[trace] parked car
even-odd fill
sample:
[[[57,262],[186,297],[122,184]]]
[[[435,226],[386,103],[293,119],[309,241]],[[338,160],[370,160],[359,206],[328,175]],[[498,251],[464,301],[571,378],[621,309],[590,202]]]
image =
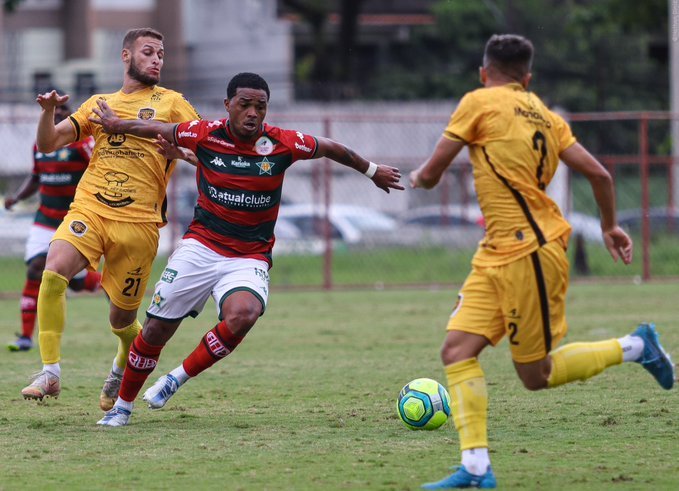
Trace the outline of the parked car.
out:
[[[648,216],[651,233],[656,234],[679,234],[679,212],[666,207],[649,208]],[[643,220],[643,211],[640,209],[623,210],[618,213],[618,224],[632,234],[641,233]]]
[[[408,225],[415,225],[439,227],[479,227],[483,228],[483,218],[480,208],[475,205],[433,205],[420,207],[409,210],[401,217],[401,223]]]
[[[330,239],[339,240],[348,244],[355,244],[364,240],[372,234],[395,232],[399,229],[396,220],[383,213],[368,207],[340,204],[332,204],[329,210]],[[300,204],[282,205],[279,210],[279,221],[284,220],[297,228],[303,238],[325,238],[325,212],[323,206],[309,203]]]
[[[565,217],[571,225],[573,238],[577,235],[581,235],[586,241],[593,242],[603,243],[603,237],[599,218],[578,212],[572,212]]]

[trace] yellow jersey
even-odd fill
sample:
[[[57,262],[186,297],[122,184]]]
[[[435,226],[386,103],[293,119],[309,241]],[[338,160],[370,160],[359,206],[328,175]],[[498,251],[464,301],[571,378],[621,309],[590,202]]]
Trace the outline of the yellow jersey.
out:
[[[467,144],[472,165],[475,189],[484,218],[486,230],[472,261],[473,265],[484,267],[506,264],[529,254],[548,242],[561,238],[566,244],[572,228],[563,217],[557,205],[546,193],[545,189],[553,177],[559,162],[559,155],[576,141],[568,125],[563,118],[548,109],[536,95],[526,90],[517,82],[501,86],[477,89],[464,95],[443,134],[445,138]]]
[[[180,93],[155,85],[127,95],[120,91],[110,94],[101,94],[90,97],[69,118],[76,132],[76,142],[92,135],[96,141],[89,166],[79,182],[72,207],[79,207],[91,210],[103,217],[124,222],[155,222],[162,226],[166,221],[166,186],[175,166],[175,161],[168,161],[158,152],[152,139],[142,138],[127,134],[106,134],[100,126],[88,120],[98,99],[104,99],[121,119],[140,119],[174,123],[200,119],[198,113]]]

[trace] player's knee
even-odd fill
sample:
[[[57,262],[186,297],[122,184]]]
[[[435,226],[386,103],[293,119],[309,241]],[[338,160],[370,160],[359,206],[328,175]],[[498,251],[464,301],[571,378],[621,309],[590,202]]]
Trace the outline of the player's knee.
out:
[[[256,305],[252,303],[240,303],[240,304],[232,306],[225,312],[223,312],[223,318],[231,331],[237,334],[244,335],[255,324],[261,313],[261,305]]]

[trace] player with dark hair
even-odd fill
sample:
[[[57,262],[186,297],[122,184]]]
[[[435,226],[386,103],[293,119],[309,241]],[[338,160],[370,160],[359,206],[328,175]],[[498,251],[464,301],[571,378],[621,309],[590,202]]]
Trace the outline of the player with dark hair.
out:
[[[69,96],[60,96],[54,91],[39,95],[37,101],[43,109],[38,126],[37,143],[39,151],[47,153],[72,142],[94,137],[95,141],[92,159],[78,186],[73,204],[50,244],[38,299],[38,316],[40,347],[43,368],[21,392],[26,399],[41,399],[45,396],[57,397],[60,392],[60,356],[61,338],[65,325],[65,289],[74,274],[86,267],[96,269],[102,256],[105,260],[101,284],[110,299],[109,319],[112,332],[119,338],[118,351],[100,397],[100,406],[104,411],[111,408],[117,396],[129,347],[141,328],[137,318],[137,310],[143,298],[159,238],[158,228],[166,223],[166,185],[174,169],[174,162],[167,160],[157,152],[153,139],[141,138],[123,133],[108,134],[88,119],[99,101],[105,101],[126,118],[168,123],[200,118],[192,106],[177,92],[158,86],[164,61],[163,35],[154,29],[143,28],[130,30],[124,38],[121,56],[125,68],[122,88],[115,93],[94,95],[66,120],[54,125],[55,108],[65,103]]]
[[[423,485],[425,489],[496,488],[496,480],[490,464],[487,434],[487,394],[485,376],[477,357],[489,345],[495,345],[507,335],[515,369],[525,387],[532,391],[555,387],[594,376],[611,366],[630,361],[640,363],[665,390],[673,387],[674,367],[659,341],[653,324],[641,324],[631,335],[599,342],[570,343],[556,349],[566,333],[565,302],[569,273],[566,248],[571,228],[545,190],[555,173],[560,160],[589,180],[600,214],[604,243],[614,260],[630,264],[634,245],[627,234],[617,225],[613,181],[605,168],[575,140],[567,123],[544,105],[536,95],[528,90],[533,49],[530,41],[518,35],[493,35],[486,45],[480,76],[483,87],[468,93],[463,97],[429,159],[409,175],[412,188],[433,188],[464,145],[468,145],[478,199],[486,223],[486,232],[472,261],[472,270],[461,289],[447,327],[447,333],[441,352],[452,402],[451,407],[462,450],[462,467],[442,481]]]
[[[55,231],[62,221],[74,197],[76,186],[89,163],[92,152],[93,140],[89,138],[66,146],[55,152],[44,154],[34,144],[33,153],[34,165],[31,173],[22,183],[16,192],[6,198],[4,205],[6,210],[11,210],[16,203],[30,197],[39,192],[39,206],[27,240],[24,259],[27,266],[27,275],[20,303],[22,326],[21,334],[17,334],[17,339],[6,346],[11,351],[28,351],[33,347],[32,336],[34,331],[37,308],[37,299],[50,241]],[[97,271],[82,270],[71,279],[67,286],[74,291],[96,291],[99,287],[101,276]],[[66,104],[55,109],[55,124],[67,118],[71,112]]]
[[[381,190],[401,189],[399,169],[369,162],[342,144],[326,138],[311,136],[298,131],[282,129],[264,123],[269,101],[269,86],[258,74],[240,73],[229,82],[225,104],[229,118],[215,121],[191,121],[175,125],[144,121],[120,120],[102,100],[92,119],[110,133],[124,133],[147,137],[157,134],[163,139],[188,149],[196,155],[186,156],[197,164],[196,178],[199,195],[193,219],[182,241],[171,257],[156,287],[143,329],[132,344],[119,396],[114,406],[98,424],[108,426],[122,426],[128,423],[136,396],[155,366],[162,350],[186,316],[197,316],[210,296],[215,300],[219,322],[205,334],[199,344],[180,366],[163,376],[144,393],[144,400],[153,408],[162,408],[180,386],[228,355],[239,345],[266,308],[269,290],[269,272],[275,238],[273,233],[278,213],[285,171],[297,160],[327,158],[366,174]]]

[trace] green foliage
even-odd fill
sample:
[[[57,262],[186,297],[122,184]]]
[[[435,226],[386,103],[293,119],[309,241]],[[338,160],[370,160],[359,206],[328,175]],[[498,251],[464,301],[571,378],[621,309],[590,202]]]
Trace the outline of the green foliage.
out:
[[[587,0],[583,1],[505,0],[473,2],[442,0],[432,8],[436,21],[435,26],[416,28],[408,42],[394,48],[390,65],[377,72],[373,97],[425,99],[438,98],[458,98],[467,91],[478,86],[478,71],[485,43],[491,34],[507,32],[521,34],[532,40],[536,49],[534,68],[533,88],[551,104],[560,105],[570,111],[668,109],[668,77],[657,74],[667,72],[667,59],[662,56],[658,59],[651,56],[651,45],[665,46],[667,38],[667,5],[664,1],[638,2],[631,0]]]
[[[19,391],[40,364],[38,353],[0,353],[0,452],[2,456],[0,487],[4,490],[180,489],[221,490],[416,490],[422,482],[443,478],[458,461],[458,440],[451,421],[435,432],[414,432],[404,428],[395,411],[395,402],[402,385],[419,376],[446,382],[438,353],[456,290],[433,291],[273,292],[268,311],[234,353],[183,387],[164,409],[153,412],[139,401],[128,428],[100,428],[94,424],[101,416],[97,398],[117,344],[106,323],[107,302],[101,297],[69,298],[69,320],[63,343],[63,389],[60,398],[39,404],[22,400]],[[480,357],[488,381],[490,454],[501,489],[546,490],[598,490],[675,489],[676,480],[677,391],[662,391],[641,367],[633,363],[611,368],[592,380],[534,394],[523,389],[513,370],[505,341]],[[633,285],[628,283],[573,285],[569,294],[569,342],[613,338],[629,333],[639,321],[650,319],[658,323],[665,346],[672,351],[679,347],[679,331],[675,329],[678,284]],[[214,323],[214,309],[209,304],[198,319],[187,319],[165,350],[149,382],[177,365]],[[14,301],[0,301],[0,323],[5,327],[14,324]]]

